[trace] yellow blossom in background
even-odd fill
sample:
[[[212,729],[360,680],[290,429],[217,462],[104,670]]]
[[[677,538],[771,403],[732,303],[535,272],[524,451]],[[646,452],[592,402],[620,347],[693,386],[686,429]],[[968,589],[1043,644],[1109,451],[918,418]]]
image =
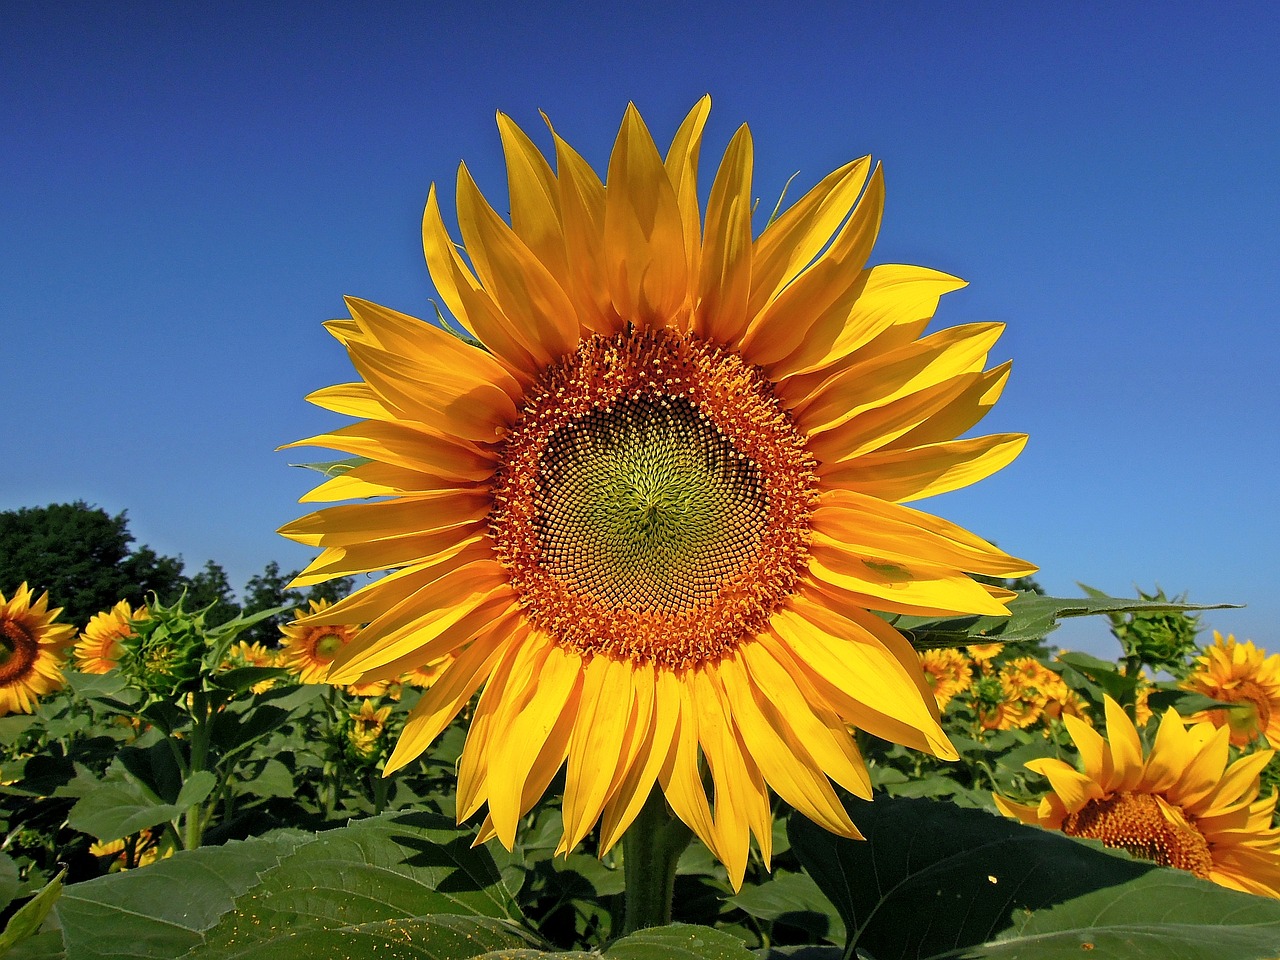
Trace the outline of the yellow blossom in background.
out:
[[[997,675],[990,673],[979,677],[973,684],[972,697],[979,726],[984,731],[996,731],[1027,728],[1037,722],[1043,714],[1043,705],[1035,696],[1031,695],[1023,679],[1017,675],[1003,672]]]
[[[926,681],[932,690],[940,710],[944,709],[953,697],[969,688],[972,683],[972,670],[969,659],[961,652],[952,648],[935,648],[920,653],[920,658]]]
[[[397,701],[401,698],[403,686],[400,681],[390,680],[374,680],[345,685],[344,690],[348,695],[358,697],[385,697]]]
[[[90,845],[89,854],[102,858],[110,858],[109,873],[146,866],[160,859],[166,859],[172,856],[174,851],[172,847],[166,847],[162,856],[160,842],[163,832],[159,827],[144,830],[135,838],[132,852],[124,838],[110,841],[97,841]]]
[[[134,611],[128,600],[121,600],[110,610],[96,614],[88,622],[74,648],[75,668],[85,674],[105,674],[116,668],[123,649],[122,641],[135,633],[130,621],[145,619],[150,615],[145,605]]]
[[[1270,744],[1280,746],[1280,654],[1269,655],[1251,641],[1237,642],[1232,634],[1224,638],[1215,630],[1214,644],[1206,648],[1182,687],[1222,702],[1238,704],[1237,708],[1208,710],[1194,715],[1194,720],[1208,720],[1219,726],[1229,726],[1231,742],[1238,746],[1247,745],[1259,736],[1265,736]]]
[[[998,656],[1004,647],[1003,643],[970,644],[965,648],[973,662],[978,665],[983,673],[989,673],[993,668],[994,658]]]
[[[227,651],[223,666],[228,668],[247,667],[258,667],[262,668],[278,666],[278,652],[268,648],[260,642],[236,641]],[[250,688],[253,693],[262,693],[274,686],[279,678],[273,677],[256,683]]]
[[[452,654],[424,664],[418,665],[401,677],[404,684],[423,689],[431,687],[454,660]]]
[[[302,683],[326,683],[330,668],[338,654],[353,640],[359,627],[351,623],[320,624],[312,622],[311,617],[325,616],[331,605],[327,600],[309,601],[310,611],[304,615],[301,610],[293,622],[280,627],[285,640],[279,655],[278,665],[286,667],[296,673]]]
[[[384,734],[391,711],[389,706],[375,708],[373,700],[365,699],[358,710],[349,714],[351,722],[348,732],[348,741],[355,753],[363,757],[371,757],[376,754],[380,741]]]
[[[871,783],[847,726],[945,758],[955,758],[913,648],[874,611],[930,615],[1005,615],[1012,593],[968,576],[1019,577],[1035,569],[957,526],[901,504],[971,484],[1013,460],[1026,438],[1010,434],[954,440],[983,417],[1003,388],[1009,367],[984,368],[1002,325],[984,322],[924,334],[940,296],[964,283],[919,266],[865,266],[883,214],[883,178],[867,157],[837,169],[753,238],[752,137],[744,124],[732,138],[701,211],[696,172],[709,97],[689,112],[664,159],[636,109],[628,106],[603,180],[557,135],[554,168],[510,118],[498,116],[508,173],[510,224],[483,198],[464,165],[456,183],[461,246],[447,232],[433,185],[422,230],[428,267],[444,305],[483,349],[430,324],[363,300],[348,299],[351,318],[326,324],[349,354],[361,379],[315,392],[309,399],[360,422],[305,441],[368,459],[309,493],[307,502],[384,498],[318,510],[280,531],[322,552],[293,585],[379,570],[394,570],[297,627],[368,623],[335,657],[332,683],[389,679],[450,654],[455,656],[411,713],[386,771],[414,761],[482,687],[458,770],[458,818],[489,808],[479,835],[513,847],[518,822],[564,768],[563,854],[601,823],[600,851],[615,845],[656,786],[741,885],[752,833],[767,864],[773,831],[769,787],[818,824],[845,837],[859,835],[829,780],[868,798]]]
[[[0,590],[0,716],[16,713],[32,713],[39,697],[62,688],[66,683],[60,666],[76,633],[74,625],[54,623],[62,608],[48,609],[48,592],[35,599],[34,593],[24,581],[8,600]]]
[[[1259,774],[1274,754],[1269,749],[1248,755],[1228,765],[1228,732],[1205,721],[1188,728],[1172,708],[1163,716],[1150,753],[1146,756],[1133,723],[1113,699],[1105,698],[1107,738],[1073,716],[1063,718],[1080,754],[1082,771],[1059,759],[1045,758],[1027,762],[1026,767],[1048,778],[1052,790],[1036,804],[1021,804],[996,795],[997,806],[1008,816],[1075,836],[1094,839],[1147,860],[1188,871],[1231,888],[1265,896],[1280,897],[1280,829],[1271,826],[1277,795],[1259,800]]]

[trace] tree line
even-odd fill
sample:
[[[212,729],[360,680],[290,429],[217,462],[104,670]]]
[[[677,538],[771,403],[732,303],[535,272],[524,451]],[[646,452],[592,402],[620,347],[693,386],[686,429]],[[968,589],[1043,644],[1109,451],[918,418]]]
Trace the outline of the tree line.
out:
[[[25,581],[37,594],[48,591],[51,606],[64,608],[61,619],[82,629],[91,617],[126,599],[135,607],[147,602],[152,594],[168,605],[185,593],[187,610],[212,606],[207,621],[212,627],[243,613],[248,614],[278,606],[306,607],[309,600],[337,600],[352,589],[352,578],[341,578],[303,590],[285,588],[298,571],[283,572],[275,560],[267,564],[262,573],[251,577],[237,598],[224,568],[211,558],[197,571],[188,575],[183,559],[159,554],[147,544],[135,545],[135,537],[129,532],[127,510],[112,516],[101,508],[80,501],[0,512],[0,590],[8,597]],[[290,618],[282,616],[256,624],[243,638],[275,646],[279,625]]]

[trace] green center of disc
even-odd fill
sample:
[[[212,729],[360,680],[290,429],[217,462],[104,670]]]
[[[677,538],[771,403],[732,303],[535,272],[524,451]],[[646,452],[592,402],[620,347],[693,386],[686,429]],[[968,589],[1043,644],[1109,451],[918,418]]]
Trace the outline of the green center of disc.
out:
[[[759,468],[744,456],[695,405],[680,397],[638,396],[570,422],[551,435],[539,463],[535,520],[542,568],[578,592],[592,596],[608,606],[677,613],[713,603],[725,581],[737,574],[758,546],[767,521],[767,504]]]

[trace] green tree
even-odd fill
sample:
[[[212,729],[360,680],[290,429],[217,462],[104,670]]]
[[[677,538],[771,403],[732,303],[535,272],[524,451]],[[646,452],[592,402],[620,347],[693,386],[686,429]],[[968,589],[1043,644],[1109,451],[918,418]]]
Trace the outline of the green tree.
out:
[[[135,538],[129,533],[126,511],[111,517],[105,510],[80,501],[0,512],[0,589],[8,595],[25,581],[38,592],[48,591],[51,605],[64,608],[63,620],[81,626],[97,613],[124,599],[138,605],[152,591],[169,600],[179,594],[184,584],[182,559],[159,555],[148,546],[130,549]]]
[[[196,611],[211,607],[205,617],[207,624],[212,628],[235,618],[240,612],[240,606],[237,602],[227,574],[220,564],[209,559],[201,570],[187,580],[187,600],[185,606],[190,610]]]

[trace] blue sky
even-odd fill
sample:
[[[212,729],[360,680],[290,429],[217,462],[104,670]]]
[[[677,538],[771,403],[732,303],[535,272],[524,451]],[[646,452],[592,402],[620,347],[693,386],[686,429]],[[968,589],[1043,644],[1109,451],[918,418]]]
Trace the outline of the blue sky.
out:
[[[197,568],[213,557],[239,587],[270,560],[301,567],[311,554],[275,534],[314,480],[274,447],[336,424],[301,397],[351,375],[344,353],[319,326],[352,294],[425,316],[433,293],[419,248],[422,205],[433,180],[449,199],[460,158],[501,210],[505,182],[493,112],[503,109],[546,147],[539,109],[601,170],[627,101],[634,100],[662,145],[700,94],[712,93],[703,185],[734,128],[747,121],[756,139],[756,192],[767,210],[794,172],[793,198],[839,163],[870,152],[885,163],[886,220],[872,261],[928,264],[971,281],[941,302],[940,324],[996,319],[1009,324],[991,359],[1014,359],[1013,379],[983,432],[1026,431],[1032,439],[1019,461],[980,485],[921,504],[1039,564],[1049,592],[1078,596],[1077,580],[1123,596],[1158,585],[1196,600],[1248,603],[1248,609],[1207,614],[1205,622],[1280,651],[1277,339],[1280,171],[1280,12],[1265,4],[627,4],[424,4],[90,3],[7,0],[0,10],[0,220],[6,470],[0,471],[0,510],[82,499],[113,512],[128,509],[136,538]],[[1058,631],[1058,642],[1111,653],[1104,621],[1091,619]]]

